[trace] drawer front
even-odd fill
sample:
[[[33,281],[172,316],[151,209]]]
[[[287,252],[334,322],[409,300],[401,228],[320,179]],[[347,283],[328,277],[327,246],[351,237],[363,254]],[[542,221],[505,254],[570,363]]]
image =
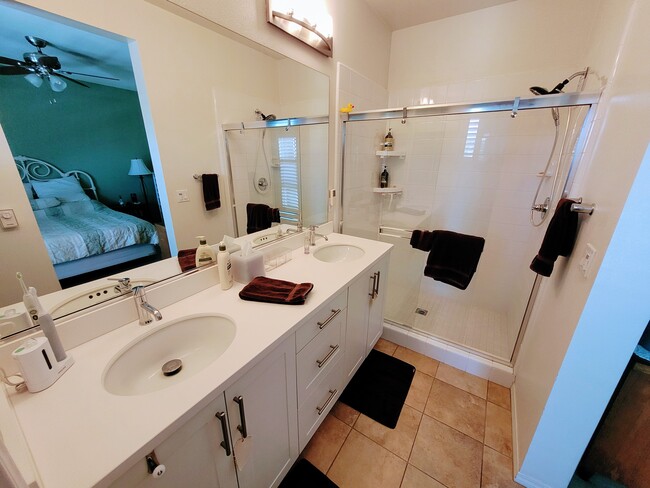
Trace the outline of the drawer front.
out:
[[[331,300],[325,305],[321,307],[314,317],[300,327],[296,333],[296,351],[300,351],[304,347],[315,337],[322,331],[327,329],[335,318],[343,313],[347,306],[347,292],[345,290]]]
[[[321,333],[299,352],[296,359],[297,371],[298,405],[300,406],[311,393],[317,384],[320,378],[325,376],[344,355],[344,340],[343,335],[345,319],[345,310],[342,310],[328,325]]]
[[[326,376],[322,377],[312,392],[298,411],[299,425],[299,446],[302,451],[331,409],[342,392],[343,387],[342,376],[342,369],[343,361],[338,361],[329,372]]]

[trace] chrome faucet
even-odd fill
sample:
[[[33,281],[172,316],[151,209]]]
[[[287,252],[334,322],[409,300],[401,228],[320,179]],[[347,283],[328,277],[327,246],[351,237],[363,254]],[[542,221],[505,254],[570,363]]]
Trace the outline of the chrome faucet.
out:
[[[303,231],[303,226],[301,218],[296,224],[296,228],[294,229],[289,228],[286,230],[287,234],[292,232],[297,233],[302,233]]]
[[[147,325],[153,321],[152,316],[157,321],[162,319],[162,315],[159,310],[149,304],[146,299],[145,287],[141,285],[133,287],[134,297],[140,325]]]
[[[114,292],[122,294],[132,291],[132,287],[130,282],[130,278],[125,277],[123,278],[108,278],[108,280],[115,281],[119,282],[114,288]]]
[[[320,237],[324,238],[325,241],[328,241],[328,237],[325,235],[314,232],[318,229],[316,225],[310,225],[309,228],[309,242],[311,246],[315,246],[316,237]]]

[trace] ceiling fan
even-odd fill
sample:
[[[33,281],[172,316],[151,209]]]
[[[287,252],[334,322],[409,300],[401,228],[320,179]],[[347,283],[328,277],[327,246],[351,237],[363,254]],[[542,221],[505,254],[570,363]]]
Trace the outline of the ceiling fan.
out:
[[[38,88],[42,85],[43,81],[47,79],[51,88],[55,92],[61,92],[65,90],[67,86],[66,80],[70,81],[84,87],[89,88],[89,86],[82,82],[72,78],[68,75],[76,75],[118,81],[118,79],[109,77],[81,73],[62,70],[58,57],[48,55],[43,53],[42,49],[51,44],[45,40],[34,36],[25,36],[26,40],[37,49],[37,52],[28,52],[23,54],[23,61],[0,56],[0,75],[25,75],[24,77],[29,83]]]

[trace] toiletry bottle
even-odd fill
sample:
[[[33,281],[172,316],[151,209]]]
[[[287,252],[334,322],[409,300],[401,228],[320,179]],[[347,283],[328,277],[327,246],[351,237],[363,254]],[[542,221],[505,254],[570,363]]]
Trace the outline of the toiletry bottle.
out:
[[[214,251],[210,245],[208,245],[205,236],[198,236],[195,238],[199,239],[199,245],[196,251],[195,262],[197,268],[202,266],[216,262],[216,256]]]
[[[386,165],[384,165],[383,170],[380,176],[380,188],[386,188],[388,187],[389,175]]]
[[[393,149],[394,143],[394,139],[391,132],[391,131],[390,127],[384,139],[384,150],[387,151],[392,151]]]
[[[227,250],[225,244],[222,240],[219,245],[219,251],[217,254],[217,260],[220,282],[222,290],[226,290],[232,287],[233,282],[232,267],[230,257],[230,255]]]
[[[121,195],[119,195],[119,198],[118,203],[120,207],[126,206],[125,205],[125,203]]]

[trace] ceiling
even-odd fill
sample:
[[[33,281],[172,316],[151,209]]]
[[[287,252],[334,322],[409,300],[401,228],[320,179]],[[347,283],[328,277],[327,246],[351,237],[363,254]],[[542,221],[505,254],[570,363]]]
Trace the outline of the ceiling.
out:
[[[45,54],[58,57],[63,70],[88,74],[118,78],[119,82],[77,75],[69,76],[86,84],[93,83],[136,91],[128,45],[125,38],[111,34],[104,34],[96,29],[42,12],[44,16],[35,15],[36,10],[14,3],[10,5],[4,1],[0,0],[0,56],[23,61],[23,53],[37,51],[25,39],[26,34],[44,39],[50,44],[42,49]],[[82,89],[86,89],[68,81],[68,90],[73,86]],[[40,89],[44,89],[47,85],[43,85]]]
[[[510,2],[515,0],[365,0],[369,7],[390,26],[393,31],[410,27],[494,6]]]

